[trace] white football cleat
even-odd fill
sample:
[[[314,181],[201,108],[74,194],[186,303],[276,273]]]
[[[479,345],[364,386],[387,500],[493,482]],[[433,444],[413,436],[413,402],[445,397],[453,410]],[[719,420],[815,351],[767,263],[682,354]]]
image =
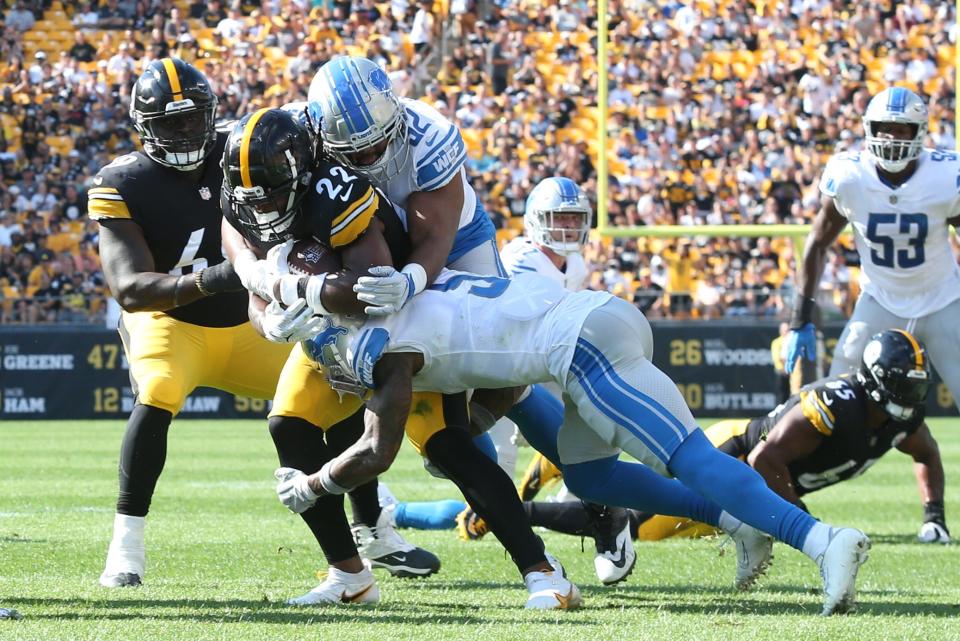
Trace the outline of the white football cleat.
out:
[[[554,569],[553,571],[537,571],[531,572],[524,576],[524,581],[529,593],[528,599],[525,605],[525,609],[575,609],[581,606],[582,601],[580,592],[576,585],[566,578],[562,567],[554,558],[547,556]]]
[[[760,576],[764,574],[771,564],[772,556],[773,537],[745,523],[741,523],[728,534],[735,542],[737,557],[737,567],[735,581],[735,587],[740,590],[748,590]]]
[[[318,605],[372,604],[379,602],[379,590],[372,572],[366,568],[358,573],[350,573],[331,567],[323,581],[317,586],[303,596],[287,600],[286,604],[299,606]]]
[[[594,565],[597,576],[604,585],[613,585],[626,579],[633,570],[637,557],[632,541],[629,518],[624,508],[612,508],[586,504],[591,520],[596,551]]]
[[[111,541],[104,570],[98,580],[101,586],[110,588],[123,587],[132,587],[141,585],[145,572],[145,549],[143,545],[123,545]]]
[[[817,559],[824,585],[824,605],[821,615],[826,616],[837,613],[846,613],[855,611],[856,579],[859,568],[869,557],[868,552],[872,544],[866,534],[854,528],[831,528],[828,543],[821,557]]]
[[[394,504],[381,509],[381,513],[374,528],[360,524],[351,528],[358,551],[368,568],[385,568],[394,576],[406,578],[426,577],[440,570],[440,561],[435,555],[428,551],[410,544],[395,530],[393,519]]]

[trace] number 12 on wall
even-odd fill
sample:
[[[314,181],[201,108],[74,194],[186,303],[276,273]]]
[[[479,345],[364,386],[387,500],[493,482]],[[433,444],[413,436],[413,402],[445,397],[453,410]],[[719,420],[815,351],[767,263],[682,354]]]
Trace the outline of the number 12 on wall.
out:
[[[928,220],[926,214],[869,213],[866,236],[871,245],[871,260],[875,265],[886,267],[911,268],[923,264],[925,257],[924,246],[928,231]],[[895,249],[894,235],[905,237],[909,248]]]

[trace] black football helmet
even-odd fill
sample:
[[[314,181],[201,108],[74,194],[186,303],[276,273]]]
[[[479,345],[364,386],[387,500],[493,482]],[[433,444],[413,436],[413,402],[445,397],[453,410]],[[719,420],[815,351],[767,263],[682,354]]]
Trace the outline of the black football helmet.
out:
[[[894,420],[903,421],[910,420],[926,400],[931,380],[930,364],[923,345],[908,332],[893,328],[874,335],[866,345],[856,377],[870,398],[879,404]]]
[[[145,152],[151,159],[163,165],[186,171],[199,167],[210,154],[214,146],[216,133],[215,116],[218,102],[207,79],[199,70],[177,58],[164,58],[150,62],[134,84],[130,102],[130,115]]]
[[[300,124],[294,115],[281,109],[261,109],[240,119],[234,126],[226,143],[222,165],[224,174],[222,197],[226,214],[248,240],[259,245],[285,241],[293,236],[292,226],[303,198],[309,189],[314,159],[312,141],[307,129]]]

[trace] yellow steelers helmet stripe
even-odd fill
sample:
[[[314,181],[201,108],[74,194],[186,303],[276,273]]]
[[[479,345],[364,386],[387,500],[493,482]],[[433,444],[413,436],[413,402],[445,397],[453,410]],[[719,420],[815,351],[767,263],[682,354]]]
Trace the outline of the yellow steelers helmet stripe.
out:
[[[914,352],[915,367],[919,370],[924,368],[923,353],[918,341],[907,331],[900,329],[893,330],[907,338]]]
[[[246,124],[242,136],[240,148],[240,163],[241,179],[243,187],[248,188],[254,187],[250,176],[249,149],[253,131],[258,121],[269,109],[263,108],[253,113]]]
[[[369,200],[368,198],[369,206],[362,207],[352,215],[350,219],[346,220],[331,231],[330,244],[332,248],[339,248],[350,244],[366,231],[375,215],[379,206],[379,197],[375,190]]]
[[[171,58],[164,58],[162,61],[173,95],[175,101],[183,100],[183,95],[181,86],[174,62]]]

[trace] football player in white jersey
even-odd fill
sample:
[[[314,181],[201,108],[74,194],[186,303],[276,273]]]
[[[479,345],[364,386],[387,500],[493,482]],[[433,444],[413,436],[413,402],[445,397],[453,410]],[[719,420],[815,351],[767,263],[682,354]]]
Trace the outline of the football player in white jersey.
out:
[[[405,225],[412,245],[410,254],[400,272],[389,266],[372,268],[371,274],[359,278],[355,287],[358,299],[367,303],[366,313],[373,316],[395,313],[433,281],[443,267],[476,274],[507,276],[497,250],[495,228],[465,174],[466,147],[459,128],[426,103],[396,96],[386,72],[368,58],[338,55],[319,68],[309,88],[307,110],[317,130],[323,153],[365,177],[405,211]],[[559,403],[545,390],[534,387],[519,401],[520,390],[475,390],[471,405],[472,420],[491,426],[504,411],[523,430],[541,429],[555,434],[563,414]],[[513,475],[509,459],[501,463],[508,475]],[[416,206],[411,206],[410,195],[416,195]]]
[[[949,243],[949,225],[960,224],[960,156],[954,152],[927,149],[922,146],[928,129],[928,111],[922,99],[907,88],[893,87],[880,92],[869,102],[863,121],[866,151],[838,153],[828,161],[819,185],[823,199],[806,244],[787,348],[786,366],[790,372],[799,356],[815,359],[815,328],[813,322],[816,294],[829,249],[846,225],[851,224],[861,262],[861,295],[836,347],[830,371],[831,376],[855,369],[870,336],[890,327],[904,329],[925,343],[934,366],[960,404],[960,271]]]
[[[563,426],[553,443],[538,443],[538,448],[560,463],[567,482],[575,493],[591,501],[684,516],[693,515],[730,533],[738,545],[736,586],[747,589],[770,563],[772,539],[750,525],[759,527],[807,554],[819,565],[824,581],[824,614],[850,611],[854,606],[856,573],[867,557],[869,539],[859,530],[830,528],[775,494],[753,469],[714,448],[697,426],[675,384],[648,360],[654,346],[649,324],[636,307],[605,292],[568,292],[549,279],[530,272],[511,280],[446,271],[426,291],[412,300],[400,313],[351,326],[351,320],[332,317],[330,327],[303,347],[321,361],[335,349],[359,382],[373,391],[367,400],[366,431],[356,444],[309,476],[290,469],[278,469],[278,497],[295,513],[309,508],[319,496],[341,493],[390,467],[403,437],[403,426],[413,389],[452,393],[466,389],[517,386],[553,380],[569,399]],[[617,460],[622,449],[642,463]]]
[[[581,252],[591,227],[592,208],[588,199],[574,181],[562,177],[549,177],[537,184],[527,198],[524,220],[525,235],[514,239],[503,248],[501,255],[506,270],[512,276],[533,272],[548,277],[570,291],[583,290],[588,274]],[[598,578],[607,586],[625,580],[632,570],[637,558],[631,540],[629,519],[625,509],[588,504],[587,509],[591,532],[596,544],[595,568]],[[430,529],[458,528],[464,539],[478,539],[487,532],[486,524],[473,510],[461,502],[445,500],[422,503],[397,503],[395,510],[397,526]],[[496,449],[499,463],[512,477],[517,455],[516,425],[503,417],[489,431]],[[538,452],[530,468],[538,470],[553,465]],[[528,483],[529,471],[523,482]]]

